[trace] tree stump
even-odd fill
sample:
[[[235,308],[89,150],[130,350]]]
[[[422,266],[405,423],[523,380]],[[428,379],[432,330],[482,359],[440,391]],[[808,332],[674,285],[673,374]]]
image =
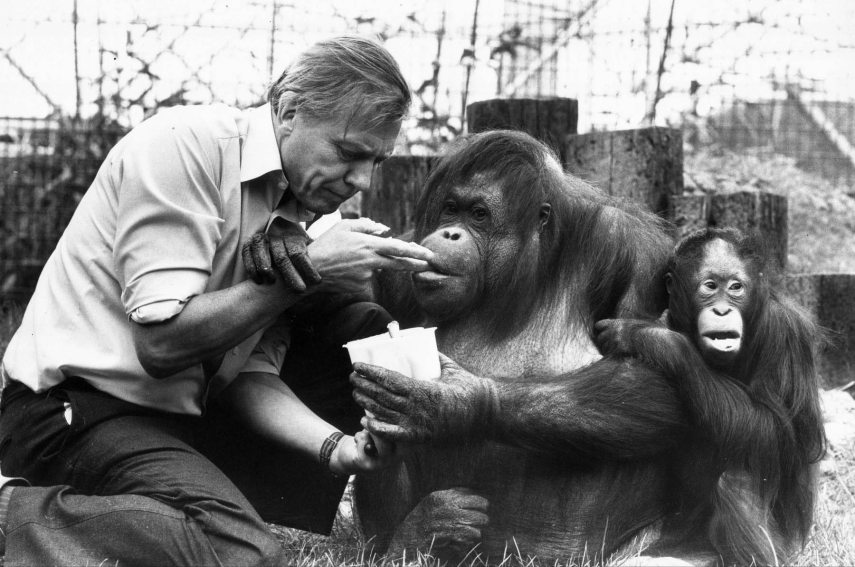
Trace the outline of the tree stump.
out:
[[[829,344],[819,357],[819,371],[826,387],[835,387],[847,384],[855,379],[855,274],[800,274],[787,276],[786,281],[787,292],[814,317],[817,323],[829,331]]]
[[[683,193],[683,160],[681,131],[675,129],[654,127],[612,132],[597,132],[569,137],[566,145],[564,166],[569,172],[595,184],[608,194],[643,204],[651,211],[664,216],[668,214],[670,198]]]
[[[575,99],[559,98],[548,99],[494,99],[472,103],[467,108],[467,120],[468,132],[475,133],[488,130],[505,129],[524,131],[553,148],[563,162],[564,158],[563,154],[566,137],[577,132],[578,112],[578,103]]]
[[[392,229],[392,233],[398,235],[414,228],[413,215],[416,203],[423,189],[426,180],[433,166],[439,158],[432,156],[392,156],[381,164],[373,177],[371,189],[363,194],[362,205],[362,215],[387,225]]]

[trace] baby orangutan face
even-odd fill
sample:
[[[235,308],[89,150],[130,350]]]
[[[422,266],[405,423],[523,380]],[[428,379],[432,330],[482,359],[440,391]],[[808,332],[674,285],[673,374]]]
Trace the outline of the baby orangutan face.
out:
[[[712,366],[725,369],[732,366],[743,345],[744,317],[749,301],[752,282],[749,267],[730,243],[716,238],[705,245],[699,261],[691,272],[669,274],[668,283],[670,293],[675,294],[675,280],[680,280],[680,293],[691,293],[691,301],[696,310],[696,330],[693,338],[705,361]]]

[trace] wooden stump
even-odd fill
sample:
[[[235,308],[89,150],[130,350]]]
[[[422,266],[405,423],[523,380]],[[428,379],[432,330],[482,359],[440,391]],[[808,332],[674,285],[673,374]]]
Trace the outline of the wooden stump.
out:
[[[554,149],[563,162],[563,153],[566,137],[577,132],[578,110],[578,101],[561,97],[549,99],[494,99],[473,103],[467,107],[467,120],[468,132],[473,133],[498,129],[507,129],[523,131],[544,142]]]
[[[800,274],[787,276],[786,281],[787,290],[791,296],[809,311],[820,325],[829,331],[830,344],[821,354],[819,360],[819,370],[826,387],[834,387],[847,384],[855,379],[855,274]]]
[[[642,203],[650,210],[663,216],[667,214],[671,197],[681,195],[683,191],[682,150],[682,138],[680,130],[658,127],[611,132],[598,132],[568,137],[565,153],[565,167],[569,172],[595,184],[608,194]]]
[[[713,195],[710,200],[710,226],[730,226],[758,233],[769,248],[770,253],[776,258],[781,268],[786,268],[787,262],[788,227],[787,213],[788,207],[786,197],[765,192],[741,192]]]
[[[708,227],[710,214],[710,198],[706,195],[682,195],[670,197],[669,208],[667,218],[673,223],[675,239],[679,239],[696,230]]]
[[[413,217],[415,205],[420,195],[431,169],[439,158],[431,156],[392,156],[380,165],[372,180],[372,189],[362,195],[362,215],[389,226],[394,234],[401,234],[415,227]]]
[[[753,191],[708,195],[688,195],[671,197],[668,219],[673,222],[676,239],[682,238],[694,230],[709,227],[734,227],[746,232],[756,232],[764,242],[782,270],[786,268],[788,239],[787,202],[786,197],[765,192]]]

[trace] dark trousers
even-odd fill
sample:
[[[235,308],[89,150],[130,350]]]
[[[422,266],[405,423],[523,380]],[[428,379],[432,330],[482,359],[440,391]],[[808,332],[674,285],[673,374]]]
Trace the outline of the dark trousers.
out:
[[[204,418],[172,415],[141,408],[92,389],[85,381],[73,378],[40,395],[13,381],[5,388],[0,409],[0,465],[6,476],[23,476],[34,486],[16,488],[10,501],[6,530],[6,566],[25,565],[252,565],[283,564],[282,549],[263,521],[267,520],[322,532],[329,531],[345,482],[321,470],[312,459],[261,442],[214,406]],[[390,317],[372,304],[355,304],[296,332],[283,375],[296,391],[305,390],[309,405],[352,432],[358,427],[359,411],[351,400],[347,380],[350,364],[341,345],[348,340],[382,332]],[[69,426],[63,414],[70,403],[72,420]]]

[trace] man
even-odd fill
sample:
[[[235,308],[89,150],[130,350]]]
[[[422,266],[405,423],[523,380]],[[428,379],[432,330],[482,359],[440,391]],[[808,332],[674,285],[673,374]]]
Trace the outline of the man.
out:
[[[317,233],[344,200],[369,187],[374,167],[391,153],[411,96],[396,63],[381,46],[363,39],[344,37],[318,43],[299,56],[271,88],[268,105],[243,113],[222,106],[177,108],[164,111],[133,130],[111,151],[44,269],[20,327],[10,343],[3,362],[4,391],[0,416],[0,464],[5,475],[0,493],[0,523],[7,564],[276,564],[282,551],[253,506],[219,468],[193,446],[201,415],[209,403],[218,405],[279,448],[295,450],[323,464],[332,473],[345,475],[384,466],[385,459],[365,452],[367,435],[344,436],[302,404],[278,376],[288,345],[288,319],[279,315],[306,295],[292,290],[279,279],[265,286],[246,279],[239,245],[255,233],[302,221],[317,221],[309,228]],[[347,292],[361,289],[376,269],[424,270],[432,253],[416,245],[378,236],[386,227],[363,219],[338,223],[309,244],[306,254],[323,281],[317,288]]]

